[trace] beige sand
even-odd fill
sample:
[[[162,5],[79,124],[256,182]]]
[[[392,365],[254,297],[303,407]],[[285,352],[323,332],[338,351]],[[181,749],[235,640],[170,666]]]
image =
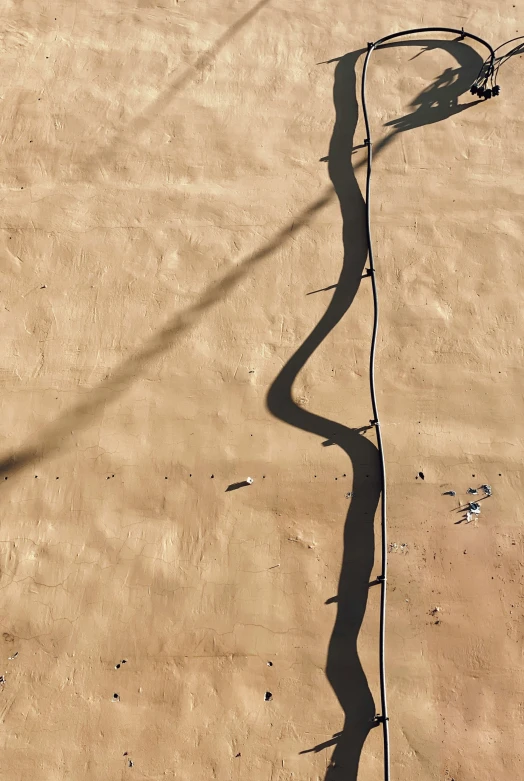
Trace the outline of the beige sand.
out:
[[[379,495],[374,431],[357,432],[371,418],[367,374],[372,308],[369,280],[359,281],[365,261],[360,188],[364,160],[362,119],[356,116],[355,90],[366,42],[402,28],[435,24],[462,27],[498,43],[524,31],[523,4],[452,2],[350,2],[111,0],[41,4],[33,0],[9,0],[3,5],[1,114],[2,380],[1,675],[2,744],[0,778],[12,781],[175,779],[179,781],[356,781],[382,779],[381,730],[366,726],[378,710],[378,590],[367,585],[379,572],[373,519]],[[377,150],[374,184],[374,240],[382,305],[377,379],[388,468],[391,544],[387,648],[393,778],[405,781],[498,781],[521,778],[523,721],[521,472],[522,450],[522,202],[524,63],[514,59],[501,73],[502,97],[461,111],[442,109],[437,121],[386,126],[418,110],[417,97],[445,74],[467,80],[475,75],[480,49],[451,43],[396,47],[376,54],[369,73],[369,100]],[[481,482],[494,487],[478,521],[461,525],[455,507]],[[225,491],[251,475],[254,484]]]

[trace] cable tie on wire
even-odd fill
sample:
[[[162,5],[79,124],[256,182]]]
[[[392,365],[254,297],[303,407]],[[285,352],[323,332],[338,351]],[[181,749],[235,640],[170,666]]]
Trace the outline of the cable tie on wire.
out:
[[[372,142],[370,138],[365,138],[363,143],[364,143],[365,146],[372,146]]]
[[[378,575],[376,579],[377,581],[381,583],[386,582],[386,577],[383,575]]]

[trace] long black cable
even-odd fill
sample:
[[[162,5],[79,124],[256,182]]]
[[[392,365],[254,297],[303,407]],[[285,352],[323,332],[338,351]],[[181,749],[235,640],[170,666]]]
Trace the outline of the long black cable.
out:
[[[370,212],[371,208],[372,142],[366,99],[366,79],[368,66],[372,52],[390,40],[414,34],[439,32],[459,35],[461,40],[469,38],[485,46],[490,52],[488,59],[491,70],[495,59],[495,53],[491,45],[478,36],[457,29],[440,27],[429,27],[409,30],[388,35],[373,43],[369,43],[362,74],[361,91],[362,108],[366,131],[367,161],[367,172],[365,192],[366,226],[369,264],[374,306],[374,319],[370,353],[369,374],[371,401],[374,418],[372,422],[376,428],[377,440],[380,462],[382,495],[381,504],[381,573],[378,577],[381,587],[380,612],[379,663],[381,705],[381,714],[376,717],[376,723],[382,723],[384,748],[384,781],[390,781],[390,755],[389,722],[387,703],[385,649],[387,570],[387,514],[386,491],[386,469],[380,422],[376,398],[375,377],[375,358],[379,316],[379,308],[372,241]]]

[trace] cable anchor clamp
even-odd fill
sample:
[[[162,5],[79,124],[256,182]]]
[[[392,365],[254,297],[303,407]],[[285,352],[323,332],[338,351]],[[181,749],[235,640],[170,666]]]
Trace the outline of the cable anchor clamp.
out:
[[[368,46],[368,50],[369,50],[373,48],[374,48],[375,44],[374,42],[368,42],[367,45]]]
[[[382,715],[377,714],[374,719],[374,724],[377,725],[389,721],[389,717],[385,717]]]
[[[364,142],[364,146],[372,146],[372,142],[370,138],[365,138],[363,144]]]
[[[459,38],[457,39],[460,41],[464,40],[466,36],[464,31],[464,27],[462,27],[461,30],[461,34]]]
[[[383,575],[378,575],[376,579],[377,581],[381,583],[385,583],[386,581],[386,577]]]
[[[369,421],[371,426],[376,426],[376,427],[380,426],[380,423],[378,419],[370,419],[370,421]]]

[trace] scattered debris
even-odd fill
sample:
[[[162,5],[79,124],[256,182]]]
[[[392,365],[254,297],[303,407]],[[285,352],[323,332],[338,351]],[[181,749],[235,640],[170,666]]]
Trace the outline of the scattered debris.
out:
[[[348,492],[345,494],[345,498],[348,499],[352,498],[354,496],[354,492]]]
[[[264,697],[264,699],[267,703],[267,701],[271,701],[273,697],[272,693],[270,691],[266,691]]]
[[[229,484],[227,488],[226,487],[226,492],[230,492],[253,484],[254,479],[249,476],[246,480],[240,481],[235,483]]]
[[[399,544],[395,543],[390,543],[388,547],[389,552],[393,552],[398,550],[399,552],[403,553],[407,553],[408,551],[408,544],[406,543]]]
[[[492,494],[492,489],[490,485],[486,484],[485,484],[481,486],[482,491],[483,490],[487,497],[490,497]]]
[[[273,662],[272,661],[268,661],[267,664],[268,667],[272,667],[273,666]]]
[[[235,756],[235,758],[237,758],[241,757],[241,753],[239,751]]]
[[[9,660],[13,660],[16,659],[19,654],[19,652],[15,652],[12,656],[8,657]]]
[[[134,764],[132,760],[130,758],[128,761],[128,767],[132,768]]]
[[[441,611],[440,607],[437,606],[430,610],[430,615],[434,616]]]
[[[421,470],[416,477],[417,480],[419,478],[423,480],[425,479],[425,476],[423,472]]]
[[[0,675],[0,685],[5,685],[6,681],[6,679],[4,675]]]
[[[478,490],[475,488],[468,487],[467,492],[469,494],[478,494]]]
[[[119,701],[120,699],[120,697],[118,693],[114,693],[113,696],[113,701]]]
[[[463,519],[466,523],[470,523],[474,518],[474,516],[478,516],[481,512],[481,505],[477,502],[470,502],[466,511],[465,518]]]
[[[119,669],[123,663],[124,664],[128,662],[127,661],[126,659],[122,659],[121,662],[120,662],[115,665],[115,669]]]
[[[444,492],[443,495],[456,496],[456,492],[454,490],[451,490]]]

